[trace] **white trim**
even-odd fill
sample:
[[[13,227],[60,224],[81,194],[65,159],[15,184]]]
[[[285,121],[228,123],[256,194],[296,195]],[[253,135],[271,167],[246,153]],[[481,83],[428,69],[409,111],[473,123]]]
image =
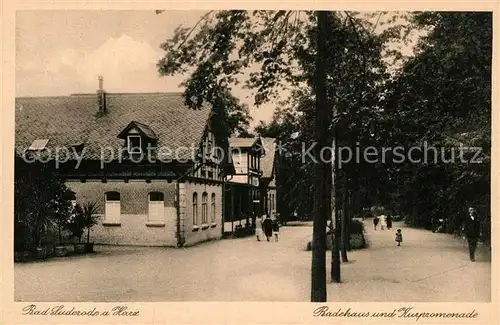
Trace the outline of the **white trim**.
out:
[[[163,221],[147,221],[146,224],[146,226],[151,227],[165,227],[165,222]]]
[[[135,134],[140,134],[139,130],[136,128],[135,127],[131,128],[128,132],[130,134],[137,135]]]
[[[136,154],[142,153],[142,137],[139,135],[133,134],[135,135],[127,135],[127,149],[129,153],[138,153]],[[132,151],[131,148],[131,143],[130,139],[133,138],[139,138],[139,148],[135,148],[138,149],[140,150],[138,151]]]

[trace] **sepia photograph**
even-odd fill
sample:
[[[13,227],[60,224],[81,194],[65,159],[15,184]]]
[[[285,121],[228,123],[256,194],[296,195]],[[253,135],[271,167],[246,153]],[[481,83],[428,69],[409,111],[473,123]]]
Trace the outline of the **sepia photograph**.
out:
[[[13,159],[13,216],[13,244],[14,302],[23,302],[23,313],[36,316],[38,302],[290,302],[317,303],[350,302],[491,303],[492,297],[492,204],[491,200],[493,11],[463,11],[163,10],[18,10],[15,15],[15,107],[14,152],[4,159]],[[339,311],[326,305],[314,310],[315,316],[330,316]],[[394,316],[420,319],[410,309],[394,310]],[[64,313],[63,307],[53,307],[51,314]],[[343,317],[354,311],[343,309]]]

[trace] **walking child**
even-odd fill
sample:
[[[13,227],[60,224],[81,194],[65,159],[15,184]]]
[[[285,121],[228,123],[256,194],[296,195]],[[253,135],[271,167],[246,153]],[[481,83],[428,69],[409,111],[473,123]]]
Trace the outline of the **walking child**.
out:
[[[377,230],[377,226],[379,222],[379,219],[376,215],[373,220],[374,228],[374,230]]]
[[[279,238],[279,225],[278,220],[274,220],[273,225],[273,235],[275,239],[276,242],[278,242]]]
[[[401,229],[398,229],[396,233],[396,236],[395,241],[398,243],[397,246],[401,246],[401,242],[403,241],[402,234],[402,233]]]

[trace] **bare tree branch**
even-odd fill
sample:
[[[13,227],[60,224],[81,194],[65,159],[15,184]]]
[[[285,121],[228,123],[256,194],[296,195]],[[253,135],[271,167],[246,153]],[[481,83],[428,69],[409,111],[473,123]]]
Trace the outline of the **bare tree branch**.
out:
[[[216,10],[211,10],[200,18],[198,21],[191,29],[187,34],[183,41],[177,46],[177,51],[181,46],[185,45],[184,44],[189,38],[192,33],[198,26],[201,22],[207,19],[209,15],[213,13]]]
[[[372,29],[372,31],[373,33],[378,25],[380,19],[383,12],[380,12],[375,24],[374,25]]]

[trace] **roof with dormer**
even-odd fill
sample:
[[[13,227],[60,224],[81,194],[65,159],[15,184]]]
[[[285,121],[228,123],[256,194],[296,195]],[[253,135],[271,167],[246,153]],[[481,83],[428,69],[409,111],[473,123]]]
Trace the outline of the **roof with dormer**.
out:
[[[17,153],[23,152],[30,147],[35,140],[49,140],[44,147],[53,154],[57,148],[68,148],[76,144],[84,144],[83,159],[98,160],[102,158],[109,159],[111,150],[118,150],[124,146],[124,140],[118,137],[132,122],[144,133],[157,138],[157,146],[179,151],[177,159],[188,159],[191,152],[191,146],[198,147],[202,139],[204,131],[211,115],[211,109],[207,104],[198,110],[188,108],[181,93],[122,93],[118,94],[106,93],[106,114],[98,115],[97,94],[77,94],[68,96],[52,97],[24,97],[16,98],[15,124],[15,144]]]

